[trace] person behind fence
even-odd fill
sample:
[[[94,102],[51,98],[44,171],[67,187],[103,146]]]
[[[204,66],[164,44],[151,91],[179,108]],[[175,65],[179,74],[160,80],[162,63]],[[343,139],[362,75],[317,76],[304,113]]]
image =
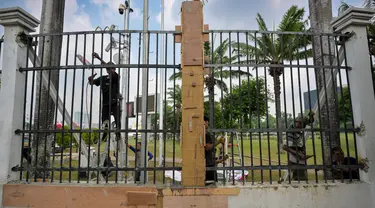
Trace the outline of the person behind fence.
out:
[[[216,158],[214,154],[214,149],[217,144],[221,143],[223,144],[224,143],[224,139],[222,138],[218,140],[216,144],[214,142],[213,137],[210,133],[206,131],[205,137],[206,135],[206,143],[204,147],[205,149],[205,155],[206,167],[215,167],[216,165]],[[208,184],[217,182],[217,172],[214,170],[206,170],[206,182],[207,186]],[[204,116],[205,128],[208,129],[209,123],[209,118],[206,116]]]
[[[362,165],[361,169],[367,172],[368,168],[369,168],[365,160],[361,160],[357,162],[357,159],[352,157],[345,157],[343,150],[339,147],[336,147],[332,148],[332,165]],[[359,170],[355,168],[343,167],[341,168],[335,168],[333,171],[334,178],[339,179],[359,179]]]
[[[224,152],[225,139],[222,135],[217,141],[215,147],[219,145],[220,144],[222,145],[220,146],[219,147],[219,154],[216,158],[216,154],[215,157],[215,161],[216,165],[221,164],[221,162],[224,166],[226,160],[230,157],[226,154]]]
[[[119,97],[120,99],[119,88],[119,81],[120,77],[116,72],[114,67],[106,68],[107,75],[104,75],[94,80],[96,73],[88,78],[89,84],[91,85],[100,86],[101,91],[102,95],[102,105],[101,114],[102,122],[104,129],[108,129],[110,125],[109,120],[111,115],[113,115],[116,124],[116,128],[121,126],[120,121],[120,104]],[[110,156],[107,156],[104,162],[104,167],[113,167],[113,164],[111,160]],[[94,52],[93,57],[98,59],[102,64],[115,64],[110,62],[105,62],[98,54]],[[106,141],[109,134],[106,132],[104,132],[101,141]],[[118,131],[116,134],[116,139],[119,140],[121,135]]]
[[[294,132],[290,131],[286,133],[287,140],[287,144],[283,145],[283,149],[288,153],[289,159],[288,164],[295,166],[305,166],[307,159],[308,159],[314,156],[310,155],[306,155],[306,149],[304,139],[304,132],[300,131]],[[288,129],[300,129],[304,128],[308,125],[312,124],[314,121],[314,113],[309,113],[309,117],[305,118],[301,117],[296,118],[295,125],[291,125]],[[294,169],[290,172],[292,172],[292,176],[293,180],[307,180],[307,169]]]
[[[141,146],[141,142],[137,142],[136,147],[135,149],[132,145],[128,145],[128,148],[134,152],[136,157],[136,166],[137,168],[141,168],[142,167],[141,162],[142,164],[142,159]],[[137,170],[135,172],[135,181],[140,181],[140,172],[141,171]],[[152,153],[148,151],[148,158],[149,162],[153,157],[153,155]]]

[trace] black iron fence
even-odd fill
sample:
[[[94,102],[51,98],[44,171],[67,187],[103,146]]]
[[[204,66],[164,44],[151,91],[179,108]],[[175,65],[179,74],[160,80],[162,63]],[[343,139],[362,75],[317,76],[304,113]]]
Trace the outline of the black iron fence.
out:
[[[27,54],[27,66],[19,70],[26,75],[25,92],[25,115],[23,128],[17,132],[23,135],[22,159],[21,166],[12,168],[16,171],[21,171],[21,180],[31,181],[69,182],[124,183],[177,183],[181,168],[179,150],[179,124],[180,118],[177,97],[181,90],[178,84],[179,60],[179,47],[174,40],[174,32],[150,31],[146,33],[138,31],[96,31],[94,32],[68,32],[60,34],[34,35],[27,36],[29,48]]]
[[[205,45],[206,67],[210,69],[205,78],[206,93],[210,99],[205,102],[205,112],[209,119],[209,132],[215,137],[215,150],[216,166],[208,169],[217,171],[218,181],[225,183],[245,183],[295,181],[331,181],[348,179],[351,181],[359,178],[359,168],[365,168],[366,164],[357,153],[355,131],[353,121],[348,73],[351,68],[346,63],[346,50],[344,42],[347,36],[338,34],[318,34],[310,33],[243,31],[210,31],[210,42]]]
[[[1,37],[0,40],[0,61],[2,61],[2,56],[1,56],[3,51],[2,50],[3,43],[4,41],[4,37]],[[0,67],[0,89],[1,87],[1,82],[2,70]]]
[[[368,35],[369,51],[371,67],[372,77],[373,77],[374,91],[375,89],[375,69],[374,65],[375,47],[375,28],[372,24],[368,29]]]
[[[74,182],[90,181],[110,183],[178,183],[181,179],[181,162],[180,129],[182,100],[181,89],[180,46],[174,42],[175,31],[150,31],[145,34],[141,31],[98,31],[94,32],[69,32],[61,34],[31,35],[28,40],[27,67],[19,70],[26,74],[25,93],[25,115],[23,128],[17,132],[23,135],[22,165],[12,169],[21,172],[21,180],[31,181]],[[366,167],[357,152],[356,139],[351,106],[350,85],[347,74],[351,68],[346,63],[345,35],[331,34],[243,31],[209,31],[210,41],[204,45],[206,74],[204,79],[206,90],[205,113],[209,119],[208,132],[214,136],[216,165],[206,169],[215,171],[219,183],[240,183],[308,181],[352,180],[359,179],[358,170]]]

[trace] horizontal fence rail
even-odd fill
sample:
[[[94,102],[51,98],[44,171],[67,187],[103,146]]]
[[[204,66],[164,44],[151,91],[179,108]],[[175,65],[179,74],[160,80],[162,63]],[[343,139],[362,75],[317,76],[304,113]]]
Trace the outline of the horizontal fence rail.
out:
[[[30,182],[41,181],[79,183],[141,183],[164,184],[180,183],[181,161],[178,148],[180,139],[179,124],[180,118],[178,105],[175,101],[181,88],[175,83],[179,81],[179,77],[171,76],[180,70],[179,47],[174,40],[174,31],[151,31],[144,33],[140,31],[93,31],[91,32],[70,32],[58,34],[40,34],[28,36],[27,66],[19,70],[26,74],[25,107],[24,128],[16,131],[23,136],[22,160],[21,167],[14,167],[12,171],[21,171],[21,179]]]
[[[181,146],[182,140],[180,131],[182,102],[181,64],[180,45],[176,44],[174,36],[181,33],[170,31],[92,31],[88,32],[68,32],[57,34],[40,34],[28,36],[27,66],[19,70],[26,75],[24,127],[16,131],[23,137],[22,165],[12,170],[21,172],[21,179],[28,182],[43,181],[58,182],[133,183],[178,184],[181,180]],[[356,134],[359,130],[354,127],[351,105],[350,86],[347,73],[352,68],[346,64],[346,50],[344,42],[348,35],[239,30],[235,31],[206,30],[210,41],[204,44],[205,64],[205,73],[204,77],[205,93],[204,111],[209,121],[207,133],[212,136],[215,149],[212,155],[215,165],[206,169],[215,172],[217,183],[222,184],[288,183],[306,181],[318,182],[358,180],[358,169],[365,168],[356,149]],[[315,45],[328,46],[321,49]]]
[[[213,154],[216,161],[216,167],[209,167],[208,170],[216,171],[218,181],[222,183],[238,184],[271,182],[269,183],[312,181],[326,181],[359,180],[358,168],[365,168],[358,155],[356,145],[356,137],[351,107],[350,86],[347,73],[352,68],[346,64],[346,49],[343,41],[350,36],[335,34],[322,34],[298,32],[248,31],[229,31],[213,30],[208,32],[210,41],[204,45],[205,65],[208,70],[204,79],[206,91],[205,114],[209,119],[209,133],[215,140],[216,149]],[[319,45],[326,45],[321,49]]]

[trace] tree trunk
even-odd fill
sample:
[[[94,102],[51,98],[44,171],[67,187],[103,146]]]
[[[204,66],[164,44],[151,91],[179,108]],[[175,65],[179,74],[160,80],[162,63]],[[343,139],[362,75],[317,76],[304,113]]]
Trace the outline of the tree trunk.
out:
[[[280,99],[281,91],[281,84],[280,77],[279,75],[275,75],[273,76],[274,86],[275,101],[276,109],[276,129],[282,128],[281,107],[281,97]],[[277,138],[278,144],[280,147],[283,143],[282,134],[281,132],[277,132]],[[282,151],[282,149],[279,150]]]
[[[318,93],[325,89],[326,91],[324,102],[320,103],[320,107],[319,111],[321,116],[320,128],[330,130],[337,130],[338,126],[337,118],[336,93],[337,88],[336,81],[336,77],[333,77],[331,85],[327,86],[327,81],[331,76],[331,69],[316,69],[315,71],[317,78],[317,87]],[[311,28],[314,33],[332,33],[331,23],[332,17],[332,4],[331,0],[309,0]],[[332,57],[334,59],[334,41],[322,36],[314,36],[313,43],[314,61],[315,65],[329,65]],[[325,165],[330,165],[332,161],[331,156],[331,148],[333,147],[340,146],[340,137],[338,132],[327,132],[327,131],[322,134],[324,161]],[[327,178],[332,178],[332,173],[329,169],[326,173]]]
[[[46,36],[39,39],[39,57],[42,62],[42,67],[51,66],[59,66],[62,46],[62,36],[48,36],[47,33],[59,33],[63,32],[64,16],[65,0],[43,0],[42,14],[40,32],[42,34],[46,34]],[[50,91],[40,82],[42,72],[37,72],[36,101],[34,115],[34,126],[37,128],[46,130],[54,128],[55,108],[55,104],[49,94]],[[50,153],[54,137],[55,134],[39,133],[34,136],[32,143],[32,165],[41,168],[50,168]],[[54,85],[58,91],[59,79],[59,70],[49,70],[48,75],[50,78],[50,85]],[[49,178],[50,174],[48,171],[35,171],[32,176],[33,178],[35,173],[37,178]]]

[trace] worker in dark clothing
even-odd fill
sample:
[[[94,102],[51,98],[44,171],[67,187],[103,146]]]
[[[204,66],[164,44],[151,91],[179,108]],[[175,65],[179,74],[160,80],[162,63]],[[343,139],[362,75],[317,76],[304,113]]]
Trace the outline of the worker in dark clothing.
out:
[[[120,78],[118,74],[116,73],[115,68],[106,68],[108,75],[104,75],[96,79],[93,78],[97,75],[95,74],[89,77],[89,84],[93,85],[100,86],[102,94],[102,122],[105,128],[109,128],[109,119],[111,115],[113,115],[115,122],[117,128],[121,126],[120,119],[120,104],[119,97],[120,99],[119,88],[119,82]],[[98,54],[94,52],[92,56],[101,61],[101,64],[114,64],[111,62],[105,62]],[[115,134],[118,141],[121,137],[120,133]],[[103,139],[106,140],[107,133],[104,133]]]
[[[96,73],[88,78],[89,84],[92,85],[100,86],[101,91],[102,95],[102,104],[101,115],[103,127],[106,130],[110,128],[110,116],[113,115],[115,122],[116,129],[121,127],[120,120],[120,104],[119,97],[120,99],[119,89],[119,83],[120,77],[116,72],[114,67],[106,68],[106,70],[108,75],[104,75],[94,80]],[[112,162],[110,156],[107,156],[104,162],[104,167],[114,167]],[[105,62],[98,54],[94,52],[93,57],[98,59],[102,64],[114,64],[111,62]],[[106,141],[107,139],[108,133],[104,131],[103,136],[101,141]],[[116,134],[116,139],[120,141],[121,135],[118,131]],[[110,171],[107,175],[106,171],[101,174],[111,176]]]
[[[369,168],[366,162],[362,160],[359,161],[358,162],[356,158],[350,157],[345,157],[343,150],[339,147],[335,147],[333,148],[332,149],[332,156],[333,162],[332,160],[332,165],[361,165],[364,167],[360,168],[366,172],[367,172],[368,168]],[[336,169],[332,170],[333,174],[336,179],[355,179],[359,180],[359,170],[355,168],[334,168]]]
[[[216,146],[214,142],[213,136],[208,132],[207,131],[205,135],[206,137],[206,143],[204,149],[205,147],[205,155],[206,167],[215,167],[216,165],[216,161],[214,153],[214,147]],[[217,172],[214,170],[207,170],[206,173],[206,185],[217,182]],[[206,130],[208,128],[209,124],[209,120],[207,116],[204,116],[205,126]],[[224,141],[225,140],[221,139],[217,141],[220,143],[223,143]]]

